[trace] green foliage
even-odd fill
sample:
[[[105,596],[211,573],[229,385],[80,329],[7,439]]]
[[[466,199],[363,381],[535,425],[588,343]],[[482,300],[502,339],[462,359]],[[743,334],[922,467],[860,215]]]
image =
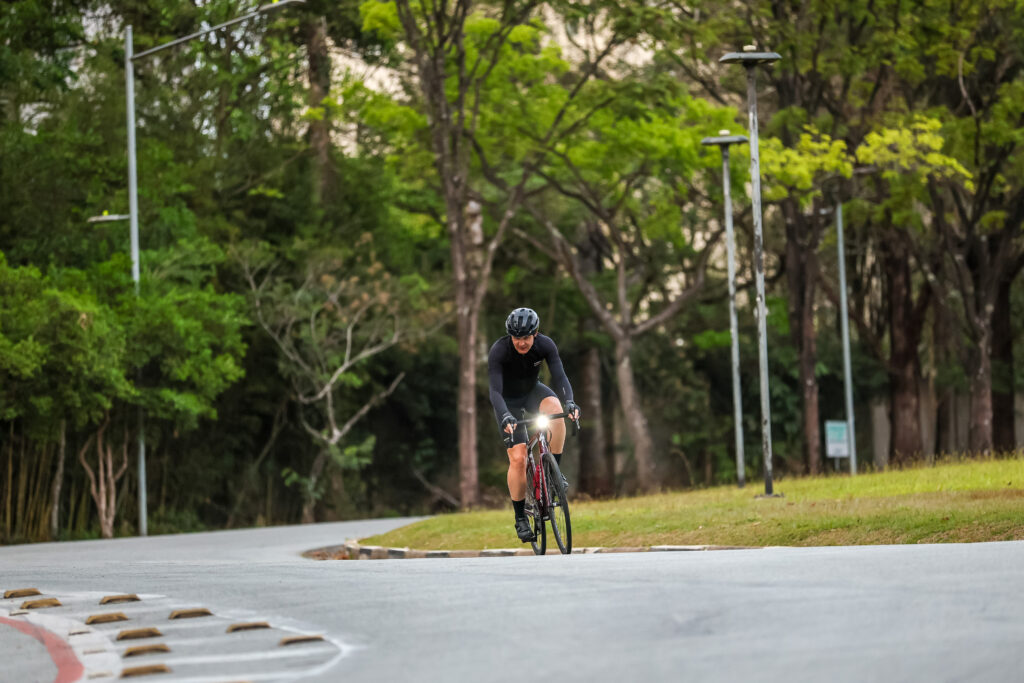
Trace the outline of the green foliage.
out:
[[[46,432],[46,425],[65,417],[71,417],[73,426],[79,427],[97,420],[115,401],[129,398],[134,391],[125,375],[125,334],[112,309],[98,301],[95,292],[60,287],[60,278],[44,278],[34,267],[11,268],[0,254],[0,373],[3,390],[0,413],[5,421],[20,418],[28,421],[32,429]]]
[[[762,170],[768,180],[765,185],[763,196],[767,202],[793,196],[799,198],[802,207],[809,206],[814,198],[821,196],[822,183],[833,177],[851,178],[853,171],[853,163],[843,140],[836,140],[812,126],[807,126],[795,146],[787,147],[777,138],[766,138],[761,143]]]
[[[940,132],[942,123],[938,120],[920,116],[916,116],[900,128],[885,128],[868,133],[864,142],[856,151],[857,161],[877,166],[887,180],[895,180],[911,174],[918,178],[929,175],[963,179],[970,188],[971,173],[956,159],[941,153],[945,141]]]
[[[693,342],[699,349],[703,351],[730,346],[731,342],[731,334],[729,330],[713,330],[707,329],[693,336]]]
[[[454,58],[445,61],[444,92],[453,106],[462,93],[470,99],[460,152],[468,157],[468,177],[453,178],[437,165],[429,113],[395,2],[310,0],[135,63],[142,282],[134,293],[126,222],[86,223],[91,215],[127,212],[123,26],[133,25],[137,52],[248,11],[253,4],[237,0],[196,3],[16,0],[0,6],[0,425],[30,445],[52,442],[66,418],[72,450],[107,416],[130,431],[139,406],[145,414],[154,502],[151,529],[168,530],[297,520],[302,501],[315,498],[323,515],[418,513],[447,507],[422,481],[455,491],[457,351],[452,333],[451,269],[444,185],[457,180],[484,209],[483,237],[492,237],[508,193],[526,170],[529,211],[519,210],[496,257],[478,337],[498,336],[506,309],[529,300],[559,342],[573,382],[585,349],[600,351],[605,406],[617,401],[612,339],[554,258],[546,218],[586,260],[588,281],[619,316],[618,265],[633,326],[657,313],[687,279],[685,272],[721,225],[720,158],[700,138],[741,127],[746,86],[743,69],[718,64],[717,57],[752,40],[783,55],[779,64],[759,70],[773,425],[780,472],[799,466],[801,408],[796,353],[790,330],[784,244],[780,216],[842,197],[846,207],[851,299],[863,308],[865,328],[853,326],[856,400],[887,396],[889,376],[866,332],[884,349],[892,325],[879,258],[893,244],[909,250],[915,294],[937,274],[945,305],[972,301],[984,254],[1018,254],[1024,172],[1024,23],[1017,0],[909,5],[895,0],[757,4],[744,8],[700,0],[681,8],[660,3],[569,2],[474,5],[459,39],[466,50],[467,91]],[[703,301],[637,342],[635,371],[666,483],[701,486],[734,479],[729,342],[721,258],[714,252]],[[343,439],[310,449],[330,429],[326,409],[297,400],[343,362],[348,328],[355,346],[388,337],[396,319],[403,335],[397,345],[338,374],[331,416],[340,424],[405,372],[387,402],[369,410]],[[842,406],[834,311],[821,296],[814,300],[822,413]],[[971,386],[959,353],[978,344],[958,327],[947,339],[924,338],[920,353],[934,356],[935,386],[964,393]],[[759,442],[755,317],[746,303],[739,324],[746,442]],[[750,289],[746,149],[739,145],[731,168],[742,288]],[[322,27],[334,46],[328,95],[316,102],[308,88],[313,29]],[[491,431],[481,431],[482,477],[504,496],[504,456]],[[325,160],[310,145],[310,124],[326,126],[332,142]],[[64,511],[70,534],[88,535],[89,514]],[[630,478],[628,444],[619,441],[620,459],[619,485]],[[814,250],[830,278],[832,242]],[[758,449],[748,448],[748,479],[759,472]],[[323,453],[327,475],[311,477],[311,460]],[[241,251],[257,274],[258,295],[238,257]],[[67,485],[81,493],[84,474],[74,466]],[[946,218],[952,239],[941,240],[937,218]],[[479,429],[494,429],[483,401]],[[279,343],[260,323],[259,314],[280,332]],[[422,21],[428,6],[411,2],[413,16]]]

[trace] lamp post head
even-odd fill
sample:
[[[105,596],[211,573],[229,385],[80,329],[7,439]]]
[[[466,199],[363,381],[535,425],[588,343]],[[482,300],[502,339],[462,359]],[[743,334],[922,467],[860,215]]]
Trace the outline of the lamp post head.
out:
[[[104,214],[90,217],[86,219],[86,223],[96,223],[117,221],[130,219],[130,214],[110,214],[104,211]]]
[[[748,137],[741,135],[730,135],[728,130],[719,131],[719,136],[708,137],[701,139],[701,144],[707,146],[718,146],[723,148],[727,148],[731,145],[744,143],[748,142]]]
[[[734,52],[728,53],[719,59],[720,63],[740,63],[747,67],[752,67],[761,64],[765,64],[772,63],[781,59],[781,55],[774,52],[766,52],[746,51],[746,47],[744,52]],[[747,46],[748,48],[753,46]]]

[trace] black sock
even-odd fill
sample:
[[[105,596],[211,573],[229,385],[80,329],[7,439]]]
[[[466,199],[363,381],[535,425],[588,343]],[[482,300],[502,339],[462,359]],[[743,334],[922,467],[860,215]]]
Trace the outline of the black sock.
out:
[[[560,462],[562,455],[562,453],[552,453],[553,456],[557,464],[560,466]]]
[[[513,505],[515,513],[515,519],[525,519],[525,499],[523,500],[512,500]]]

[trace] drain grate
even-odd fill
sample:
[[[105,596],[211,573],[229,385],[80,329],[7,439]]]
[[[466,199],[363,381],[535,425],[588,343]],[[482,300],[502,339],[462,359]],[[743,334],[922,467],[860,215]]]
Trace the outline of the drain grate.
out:
[[[225,632],[230,633],[261,629],[269,629],[270,625],[266,622],[251,622],[247,623],[238,623],[230,625]]]
[[[112,595],[103,597],[98,604],[102,605],[113,604],[131,602],[140,601],[140,598],[135,594],[125,594],[121,595]]]
[[[127,621],[128,619],[124,613],[118,612],[110,613],[91,615],[85,620],[86,625],[112,623],[112,622]]]
[[[152,644],[127,648],[122,656],[126,658],[158,653],[168,653],[172,650],[165,644],[161,643],[155,643],[157,644]]]
[[[13,589],[5,591],[4,595],[4,599],[19,598],[35,596],[41,595],[40,591],[35,588],[25,588],[21,589]]]
[[[45,598],[43,599],[26,601],[20,605],[21,609],[36,609],[62,606],[62,604],[57,598]]]
[[[133,667],[129,667],[122,670],[121,674],[121,678],[127,678],[138,677],[162,673],[171,673],[171,670],[165,665],[159,663],[154,665],[150,665]]]
[[[185,609],[172,611],[169,617],[170,620],[202,617],[207,616],[212,616],[212,613],[207,608],[196,608],[192,609]]]
[[[117,641],[126,640],[139,639],[155,637],[161,637],[163,634],[156,628],[148,627],[146,628],[132,629],[120,631],[116,639]]]

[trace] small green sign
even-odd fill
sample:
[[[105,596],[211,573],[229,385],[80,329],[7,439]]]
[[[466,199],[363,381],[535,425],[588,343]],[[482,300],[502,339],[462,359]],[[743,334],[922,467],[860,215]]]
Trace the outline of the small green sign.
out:
[[[825,425],[826,441],[826,456],[836,458],[849,457],[849,448],[847,427],[847,423],[843,421],[826,421]]]

